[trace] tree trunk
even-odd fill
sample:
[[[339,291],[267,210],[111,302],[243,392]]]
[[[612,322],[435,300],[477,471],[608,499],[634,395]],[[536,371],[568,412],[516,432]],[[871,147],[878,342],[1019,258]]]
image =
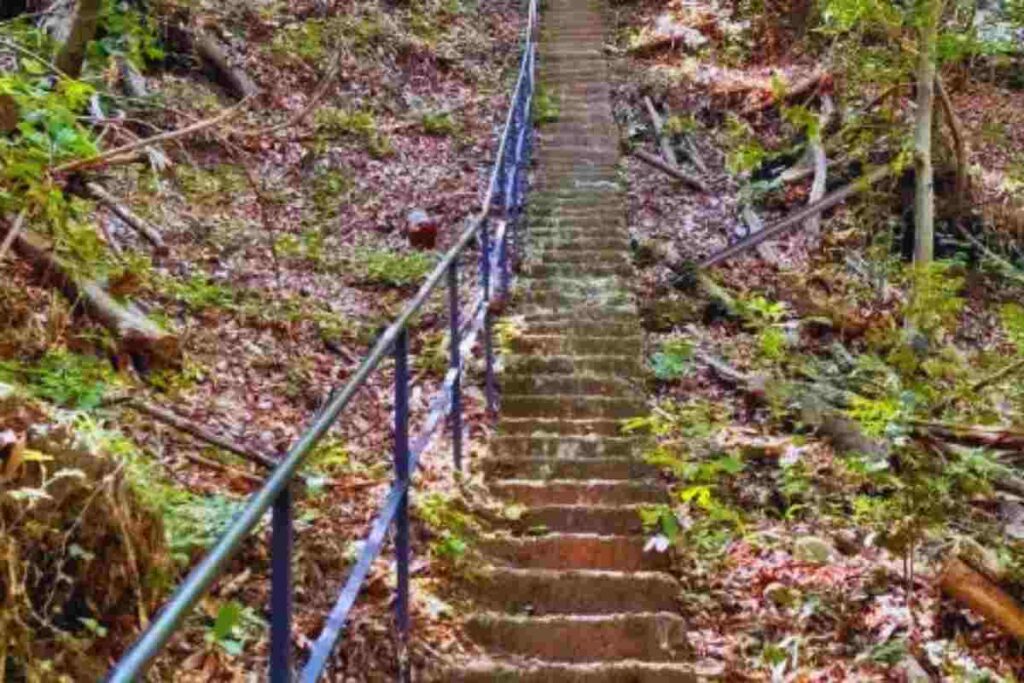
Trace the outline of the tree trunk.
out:
[[[60,70],[72,78],[77,78],[81,73],[88,45],[95,35],[103,0],[78,0],[74,14],[72,18],[68,35],[56,58],[55,63]]]
[[[934,259],[934,195],[932,157],[932,136],[936,64],[936,47],[939,19],[942,8],[942,0],[924,0],[919,42],[919,59],[917,73],[917,105],[915,135],[915,238],[914,261],[919,264],[928,264]]]

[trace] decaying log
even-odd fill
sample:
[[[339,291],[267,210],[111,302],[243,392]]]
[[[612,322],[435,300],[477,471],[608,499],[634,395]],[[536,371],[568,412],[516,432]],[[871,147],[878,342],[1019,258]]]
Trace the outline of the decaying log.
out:
[[[653,102],[649,96],[645,96],[644,101],[648,114],[651,119],[656,141],[660,147],[661,153],[667,163],[674,168],[678,168],[679,164],[668,135],[664,132],[664,123],[657,111]]]
[[[705,193],[709,191],[707,185],[697,178],[673,166],[671,166],[659,157],[651,154],[643,150],[637,149],[632,152],[640,160],[672,177],[682,181],[687,185],[700,192]]]
[[[956,556],[946,562],[939,579],[940,588],[955,600],[965,605],[1008,634],[1020,640],[1024,640],[1024,610],[1016,600],[1008,594],[997,584],[980,572],[974,569]]]
[[[237,99],[244,99],[252,97],[259,93],[259,88],[244,70],[235,66],[222,45],[210,32],[201,29],[196,32],[194,46],[196,53],[216,74],[218,81],[227,88]]]
[[[892,166],[886,165],[877,168],[842,188],[827,195],[820,200],[797,211],[759,232],[751,235],[708,257],[699,263],[699,268],[706,268],[716,265],[752,249],[762,242],[796,228],[808,219],[842,203],[847,199],[871,187],[893,174]]]
[[[249,449],[225,437],[216,434],[195,423],[160,407],[137,398],[132,398],[127,403],[130,407],[139,412],[149,416],[205,442],[232,453],[269,469],[276,467],[277,461],[269,455]]]
[[[108,328],[114,336],[123,352],[129,355],[141,370],[181,367],[181,351],[179,339],[174,335],[162,329],[131,304],[124,305],[118,302],[97,283],[77,277],[53,252],[46,242],[36,235],[23,231],[13,237],[12,244],[16,253],[34,266],[41,279],[57,287],[72,304],[79,306],[90,316]],[[7,236],[14,230],[13,226],[7,228]]]
[[[130,209],[119,202],[97,182],[85,182],[85,191],[87,195],[104,205],[128,225],[134,229],[153,245],[157,254],[164,255],[168,253],[168,249],[159,231],[145,220],[136,214]]]

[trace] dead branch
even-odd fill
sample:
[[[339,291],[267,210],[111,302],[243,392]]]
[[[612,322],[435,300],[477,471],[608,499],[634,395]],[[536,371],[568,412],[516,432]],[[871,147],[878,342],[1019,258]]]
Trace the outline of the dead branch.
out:
[[[190,452],[186,452],[184,456],[187,459],[198,464],[223,472],[233,477],[237,477],[256,484],[261,484],[265,481],[261,478],[248,472],[236,469],[218,461]]]
[[[23,231],[12,238],[13,248],[20,256],[33,265],[42,280],[57,287],[72,304],[79,306],[89,315],[109,329],[117,340],[122,350],[134,359],[139,367],[147,370],[165,367],[179,367],[181,363],[181,351],[179,338],[157,326],[132,304],[122,305],[96,283],[74,275],[72,270],[55,255],[47,243],[36,235]],[[15,229],[11,226],[8,230],[8,236]]]
[[[216,434],[199,425],[194,422],[181,417],[167,410],[138,398],[133,398],[126,402],[128,406],[135,410],[205,442],[244,458],[269,469],[276,467],[277,461],[269,455],[251,450],[225,437]]]
[[[657,111],[653,102],[649,96],[645,96],[644,101],[648,114],[651,119],[655,138],[660,147],[661,153],[664,158],[665,162],[674,168],[678,168],[679,164],[668,135],[664,132],[664,123]]]
[[[221,124],[238,114],[249,100],[248,98],[225,110],[213,117],[199,121],[180,129],[166,132],[117,147],[89,158],[72,161],[55,167],[50,170],[54,173],[67,173],[97,166],[128,155],[150,146],[188,136]]]
[[[847,199],[873,186],[893,174],[893,167],[886,165],[877,168],[842,188],[827,195],[814,204],[809,205],[759,232],[751,235],[706,258],[698,264],[700,268],[707,268],[716,265],[752,249],[763,242],[798,227],[810,217],[821,213],[842,203]]]
[[[642,161],[674,178],[682,181],[687,185],[700,192],[705,193],[709,191],[707,185],[697,178],[667,163],[660,158],[643,150],[635,149],[632,154]]]
[[[954,152],[956,160],[956,173],[954,207],[957,215],[961,214],[969,191],[968,158],[968,152],[962,123],[955,111],[948,93],[943,83],[942,77],[936,74],[935,83],[936,89],[946,121],[954,141]]]
[[[169,251],[158,230],[126,206],[120,203],[98,183],[89,181],[85,183],[86,194],[107,207],[122,220],[149,241],[155,248],[157,254],[164,255]]]
[[[809,152],[812,162],[814,173],[812,184],[808,199],[808,204],[813,204],[820,201],[824,195],[826,190],[828,161],[822,138],[834,111],[834,107],[831,97],[823,94],[818,129],[815,133],[809,136]],[[817,212],[804,223],[804,230],[811,235],[812,239],[816,240],[820,237],[821,225],[821,218]]]
[[[259,88],[243,69],[233,65],[232,60],[220,42],[207,30],[199,29],[194,40],[194,48],[198,56],[215,72],[218,81],[222,83],[237,99],[249,99],[259,94]]]
[[[4,260],[13,243],[20,235],[24,226],[27,215],[27,208],[21,210],[15,219],[13,225],[8,231],[2,243],[0,243],[0,263]]]
[[[942,590],[954,599],[968,607],[1005,632],[1020,640],[1024,640],[1024,611],[1016,600],[1008,594],[997,584],[959,559],[955,557],[947,561],[939,578],[939,584]]]
[[[802,79],[787,87],[784,95],[781,100],[774,97],[748,106],[742,111],[743,115],[749,115],[757,113],[770,108],[782,102],[788,102],[806,95],[816,88],[818,85],[828,74],[821,70],[816,70],[810,75]]]
[[[951,441],[989,448],[995,448],[1016,451],[1024,451],[1024,431],[1008,428],[979,425],[967,425],[948,422],[921,420],[911,420],[910,423],[918,433],[925,433]]]

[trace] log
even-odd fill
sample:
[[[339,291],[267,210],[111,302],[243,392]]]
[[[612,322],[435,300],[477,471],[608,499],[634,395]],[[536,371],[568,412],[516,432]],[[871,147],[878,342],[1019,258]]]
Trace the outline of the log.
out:
[[[162,329],[131,304],[122,305],[95,282],[78,277],[52,250],[42,238],[26,231],[13,236],[12,245],[17,254],[33,265],[41,280],[57,287],[72,304],[83,309],[87,314],[110,330],[122,351],[130,356],[141,371],[163,368],[178,368],[182,363],[180,342],[177,336]],[[15,227],[8,227],[7,232],[8,237]]]
[[[172,412],[138,398],[132,398],[126,403],[133,409],[205,442],[232,453],[269,469],[275,468],[278,463],[276,459],[266,454],[249,449],[225,437],[216,434],[190,420],[180,417]]]
[[[700,268],[711,267],[752,249],[762,242],[794,229],[804,223],[810,217],[821,213],[842,203],[847,199],[873,186],[893,174],[893,167],[886,165],[875,169],[848,185],[827,195],[817,202],[797,211],[759,232],[751,235],[706,258],[699,263]]]
[[[154,246],[156,253],[160,255],[166,255],[169,251],[158,230],[142,218],[118,201],[98,183],[90,181],[85,183],[85,193],[108,208],[128,225],[134,229]]]
[[[643,150],[637,149],[633,151],[633,155],[642,161],[674,178],[682,181],[691,188],[703,193],[709,192],[707,185],[697,178],[667,163],[660,158]]]
[[[201,29],[196,32],[194,43],[194,49],[203,62],[209,66],[215,73],[218,81],[223,85],[238,99],[246,99],[259,94],[259,88],[244,70],[234,65],[221,43],[208,31]]]
[[[955,556],[946,562],[939,579],[940,588],[953,599],[975,611],[993,625],[1019,640],[1024,640],[1024,610],[1016,600],[1008,594],[997,584]]]

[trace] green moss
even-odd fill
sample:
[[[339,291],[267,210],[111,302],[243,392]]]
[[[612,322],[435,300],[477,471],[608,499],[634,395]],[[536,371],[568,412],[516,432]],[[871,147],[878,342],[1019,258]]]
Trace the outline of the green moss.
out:
[[[560,106],[556,96],[551,93],[543,83],[538,83],[533,96],[533,119],[536,125],[541,125],[556,122],[560,116]]]
[[[363,272],[363,280],[370,284],[387,285],[397,287],[405,287],[417,284],[429,273],[434,264],[434,258],[422,252],[400,253],[384,249],[375,250],[362,250],[357,256],[357,260],[361,265]]]
[[[440,112],[438,113],[425,113],[422,118],[422,124],[424,132],[429,135],[440,137],[446,137],[456,135],[460,130],[460,126],[451,114],[447,112]]]

